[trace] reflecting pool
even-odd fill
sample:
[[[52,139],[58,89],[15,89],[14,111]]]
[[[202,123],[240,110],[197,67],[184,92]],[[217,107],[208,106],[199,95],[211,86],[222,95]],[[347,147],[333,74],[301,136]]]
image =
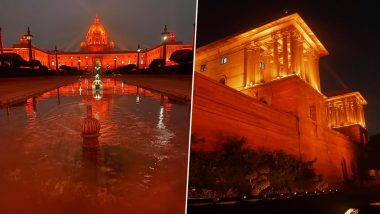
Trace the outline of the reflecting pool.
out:
[[[29,99],[21,105],[1,109],[0,118],[0,213],[18,212],[40,213],[183,213],[185,209],[186,193],[186,182],[189,130],[189,104],[175,102],[157,93],[110,79],[103,78],[104,91],[92,92],[90,79],[82,79],[72,84],[50,91]],[[99,120],[101,127],[97,146],[93,148],[82,147],[83,141],[81,135],[82,125],[87,105],[92,105],[93,117]]]

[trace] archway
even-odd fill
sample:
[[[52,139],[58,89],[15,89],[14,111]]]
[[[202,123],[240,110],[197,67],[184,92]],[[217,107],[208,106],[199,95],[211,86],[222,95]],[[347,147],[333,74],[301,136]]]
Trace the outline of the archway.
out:
[[[225,75],[222,75],[219,80],[218,82],[224,85],[226,84],[226,79],[227,79]]]

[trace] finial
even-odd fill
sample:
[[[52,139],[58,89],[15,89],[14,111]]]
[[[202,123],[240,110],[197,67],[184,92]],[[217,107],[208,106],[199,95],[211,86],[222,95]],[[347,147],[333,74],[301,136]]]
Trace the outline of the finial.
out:
[[[164,28],[164,29],[163,33],[167,33],[167,25],[165,23]]]
[[[27,30],[28,35],[30,35],[30,27],[28,27]]]
[[[99,17],[97,13],[95,17],[95,22],[98,23],[99,21]]]

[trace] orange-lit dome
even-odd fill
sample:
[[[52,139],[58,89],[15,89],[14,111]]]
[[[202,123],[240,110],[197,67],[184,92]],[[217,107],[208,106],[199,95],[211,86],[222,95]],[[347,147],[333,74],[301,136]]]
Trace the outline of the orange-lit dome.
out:
[[[107,37],[107,32],[105,28],[102,23],[100,23],[98,15],[96,15],[94,22],[90,27],[87,34],[86,39],[87,46],[88,45],[106,45],[108,44]]]
[[[96,15],[94,22],[90,27],[88,31],[86,36],[86,40],[80,44],[81,51],[99,52],[104,51],[111,51],[115,48],[113,47],[115,46],[113,42],[108,42],[108,34],[105,28],[101,22],[100,21],[98,15]]]

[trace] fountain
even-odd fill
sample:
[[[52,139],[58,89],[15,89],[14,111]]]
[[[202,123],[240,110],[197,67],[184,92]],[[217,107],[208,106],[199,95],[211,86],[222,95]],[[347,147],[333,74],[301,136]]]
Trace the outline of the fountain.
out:
[[[103,84],[99,76],[99,74],[96,74],[95,77],[95,79],[92,84],[92,90],[96,91],[103,90]]]

